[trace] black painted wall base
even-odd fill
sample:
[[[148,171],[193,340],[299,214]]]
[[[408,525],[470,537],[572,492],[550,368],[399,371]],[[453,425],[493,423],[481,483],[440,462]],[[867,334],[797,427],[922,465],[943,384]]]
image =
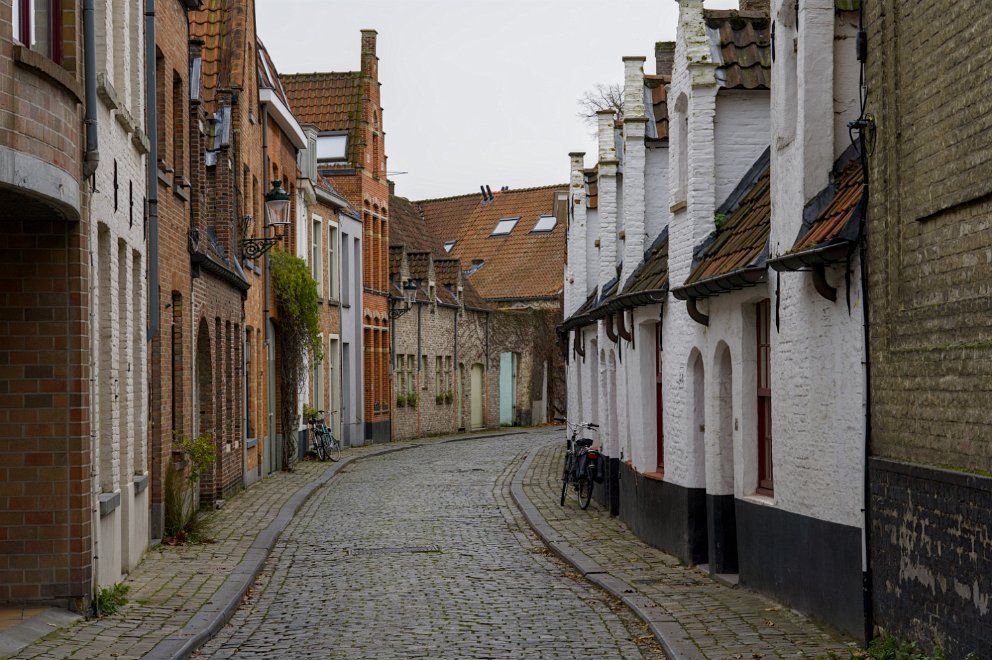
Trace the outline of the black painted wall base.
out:
[[[769,595],[777,600],[832,626],[859,640],[863,635],[862,563],[861,532],[859,528],[829,522],[738,499],[736,503],[740,584]]]
[[[917,641],[929,652],[939,643],[948,658],[964,658],[973,652],[975,658],[992,658],[992,602],[992,477],[947,470],[872,457],[869,463],[871,491],[871,551],[875,621],[893,635]]]
[[[622,464],[620,472],[620,517],[639,538],[689,564],[706,563],[708,554],[706,514],[706,499],[704,489],[692,489],[645,477],[626,464]]]
[[[366,442],[379,443],[386,443],[390,442],[391,436],[391,424],[389,420],[377,422],[366,422],[365,427],[365,438]]]
[[[739,569],[735,505],[735,497],[731,495],[714,495],[706,494],[708,553],[709,570],[711,574],[720,574],[737,573]]]

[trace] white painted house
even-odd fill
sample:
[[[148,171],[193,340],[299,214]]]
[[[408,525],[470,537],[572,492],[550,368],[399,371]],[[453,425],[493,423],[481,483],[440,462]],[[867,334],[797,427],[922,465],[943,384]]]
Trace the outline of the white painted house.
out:
[[[90,254],[90,351],[93,388],[90,400],[93,467],[93,558],[96,587],[106,587],[119,581],[139,562],[149,542],[149,520],[147,439],[148,399],[146,339],[147,297],[145,242],[146,155],[149,145],[144,129],[144,37],[141,8],[133,3],[119,7],[105,0],[96,3],[95,27],[97,96],[96,108],[100,158],[91,193]]]
[[[625,88],[621,139],[614,140],[612,116],[600,116],[600,154],[592,186],[579,154],[572,154],[571,215],[564,332],[569,340],[569,418],[600,423],[600,438],[612,468],[601,497],[642,538],[682,559],[775,597],[851,633],[860,631],[864,391],[860,274],[857,267],[861,191],[860,162],[839,137],[857,114],[856,14],[835,9],[834,0],[794,2],[742,2],[742,10],[707,10],[701,0],[681,0],[678,30],[670,71],[670,46],[658,44],[659,76],[644,78],[639,58],[625,58]],[[643,90],[667,76],[665,121]],[[645,126],[667,128],[665,142],[645,133]]]

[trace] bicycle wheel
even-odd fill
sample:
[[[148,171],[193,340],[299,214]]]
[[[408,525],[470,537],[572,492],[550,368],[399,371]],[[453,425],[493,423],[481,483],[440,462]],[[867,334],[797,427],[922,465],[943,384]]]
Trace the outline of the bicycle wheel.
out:
[[[579,476],[576,489],[579,505],[584,510],[588,508],[591,500],[593,488],[593,480],[587,468],[587,472]]]
[[[332,461],[337,461],[340,457],[341,446],[339,441],[333,435],[329,428],[324,435],[325,450],[328,458]]]
[[[562,488],[561,492],[560,505],[564,506],[568,485],[570,480],[572,469],[572,454],[566,454],[562,480]]]
[[[327,453],[324,445],[323,434],[317,432],[312,434],[313,449],[319,461],[324,461],[327,457]]]

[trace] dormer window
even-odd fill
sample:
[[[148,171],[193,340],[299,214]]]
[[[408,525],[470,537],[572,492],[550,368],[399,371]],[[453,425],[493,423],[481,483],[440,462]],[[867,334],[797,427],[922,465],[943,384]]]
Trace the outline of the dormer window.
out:
[[[455,240],[449,240],[451,241],[446,241],[443,246],[443,248],[446,253],[450,253],[455,245],[457,241]]]
[[[319,135],[317,139],[317,158],[318,162],[341,162],[347,160],[348,136],[347,132],[337,132],[329,134]]]
[[[530,233],[549,233],[555,229],[557,222],[557,218],[552,215],[541,215],[538,219]]]
[[[491,236],[505,236],[510,234],[520,219],[520,217],[512,217],[510,218],[504,218],[500,219],[492,233]]]

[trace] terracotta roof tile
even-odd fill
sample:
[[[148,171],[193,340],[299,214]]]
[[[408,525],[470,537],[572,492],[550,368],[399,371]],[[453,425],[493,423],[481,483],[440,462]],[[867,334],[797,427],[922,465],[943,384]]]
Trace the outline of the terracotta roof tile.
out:
[[[799,237],[791,251],[796,252],[818,247],[837,239],[852,219],[856,219],[856,212],[863,196],[864,181],[863,170],[860,160],[855,159],[850,162],[839,174],[829,189],[832,194],[832,201],[818,215],[809,229]]]
[[[665,85],[670,83],[671,79],[669,75],[645,75],[645,86],[650,90],[652,106],[652,115],[655,120],[657,135],[657,139],[662,140],[667,140],[669,136],[669,120],[667,102],[667,94],[665,89]]]
[[[417,202],[429,227],[440,241],[457,240],[449,256],[461,259],[463,263],[480,259],[485,263],[467,278],[485,300],[547,298],[558,296],[563,287],[563,273],[565,254],[565,228],[558,222],[551,232],[533,233],[532,229],[540,216],[552,214],[555,193],[568,191],[567,184],[546,187],[495,192],[493,201],[484,202],[479,194]],[[519,221],[508,236],[491,237],[499,219],[519,216]]]
[[[679,299],[711,295],[761,281],[764,276],[771,215],[770,172],[770,150],[766,150],[716,214],[725,218],[698,255],[698,260],[684,284],[672,292]]]
[[[714,61],[717,65],[717,80],[721,86],[730,89],[739,88],[748,89],[771,88],[771,25],[767,13],[761,11],[713,10],[703,10]]]
[[[313,124],[321,131],[349,131],[349,151],[351,163],[356,163],[359,156],[358,132],[359,122],[362,115],[362,72],[328,72],[318,73],[283,75],[281,79],[291,108],[298,121],[302,124]]]
[[[666,227],[645,253],[644,259],[632,273],[622,291],[621,296],[650,292],[667,291],[669,285],[668,270],[668,228]]]
[[[250,47],[247,41],[246,6],[242,0],[205,0],[202,9],[189,11],[190,39],[202,39],[202,103],[208,112],[216,111],[216,91],[234,86],[245,87],[246,61]]]
[[[585,170],[584,174],[587,199],[587,207],[591,209],[598,209],[598,164],[593,168]]]

